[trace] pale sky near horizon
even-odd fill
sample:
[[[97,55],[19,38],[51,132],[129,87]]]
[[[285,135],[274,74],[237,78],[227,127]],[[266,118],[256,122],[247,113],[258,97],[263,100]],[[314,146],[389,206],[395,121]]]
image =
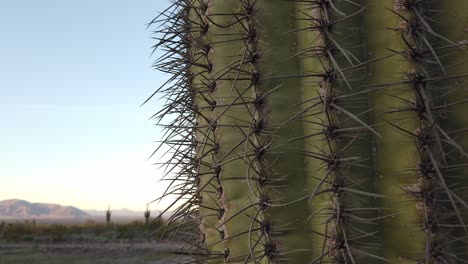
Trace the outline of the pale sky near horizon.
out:
[[[85,209],[105,210],[109,204],[114,208],[127,208],[135,210],[144,210],[147,203],[161,194],[163,187],[158,181],[161,173],[153,163],[158,161],[158,157],[148,160],[159,138],[159,130],[149,118],[163,102],[152,101],[143,107],[139,106],[167,77],[150,68],[157,55],[150,56],[153,43],[151,29],[146,29],[146,24],[169,5],[169,0],[41,0],[16,0],[0,2],[0,164],[0,200],[16,198],[36,202],[48,202],[75,206]],[[158,205],[154,204],[149,207],[156,210]]]

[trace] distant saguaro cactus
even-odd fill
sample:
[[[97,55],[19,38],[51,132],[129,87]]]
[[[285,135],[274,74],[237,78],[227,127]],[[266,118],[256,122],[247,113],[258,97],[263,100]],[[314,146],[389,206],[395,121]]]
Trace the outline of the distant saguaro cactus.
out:
[[[107,210],[106,213],[106,224],[108,228],[110,226],[111,218],[111,214],[110,205],[109,205]]]
[[[162,53],[154,67],[172,76],[157,92],[168,100],[154,117],[159,122],[167,122],[164,141],[174,156],[166,163],[171,184],[164,197],[176,194],[179,202],[174,202],[169,223],[191,238],[182,253],[194,256],[196,263],[366,263],[442,264],[447,263],[468,263],[468,91],[468,0],[179,0],[153,21],[157,28],[156,46]]]
[[[148,225],[149,223],[150,215],[150,211],[148,206],[147,204],[146,211],[144,212],[145,224]]]

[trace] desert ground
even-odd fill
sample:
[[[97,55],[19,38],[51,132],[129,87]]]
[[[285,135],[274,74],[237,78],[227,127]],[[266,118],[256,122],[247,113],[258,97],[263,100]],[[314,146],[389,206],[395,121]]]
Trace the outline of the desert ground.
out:
[[[110,243],[106,244],[98,243],[77,244],[69,243],[40,244],[26,243],[0,243],[0,264],[98,264],[153,264],[176,263],[185,262],[180,257],[170,253],[179,247],[179,243],[159,241],[148,243]]]

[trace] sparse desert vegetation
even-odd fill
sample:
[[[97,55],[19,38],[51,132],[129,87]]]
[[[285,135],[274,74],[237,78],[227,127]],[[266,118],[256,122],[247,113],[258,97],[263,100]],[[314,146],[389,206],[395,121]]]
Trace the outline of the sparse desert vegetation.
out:
[[[113,243],[107,244],[97,243],[99,244],[0,244],[0,264],[61,264],[65,263],[70,264],[122,264],[126,263],[137,264],[159,264],[175,262],[174,255],[166,253],[178,245],[172,242],[158,242],[156,243],[145,243],[117,244]]]
[[[175,255],[171,254],[181,243],[165,238],[170,236],[171,232],[164,227],[164,223],[161,219],[151,221],[147,224],[141,221],[134,221],[126,223],[106,223],[90,221],[79,224],[75,223],[71,224],[52,223],[48,224],[42,223],[38,224],[33,221],[13,222],[0,222],[0,264],[43,264],[66,263],[70,264],[93,263],[101,264],[110,263],[130,263],[134,264],[143,263],[147,264],[168,263],[175,262]]]
[[[147,224],[140,221],[134,221],[127,223],[101,223],[93,221],[89,221],[79,224],[54,223],[50,224],[35,224],[31,221],[7,223],[5,222],[0,223],[0,241],[11,243],[55,243],[59,242],[82,243],[138,242],[147,242],[161,239],[162,232],[165,230],[162,220],[157,221],[153,221]]]

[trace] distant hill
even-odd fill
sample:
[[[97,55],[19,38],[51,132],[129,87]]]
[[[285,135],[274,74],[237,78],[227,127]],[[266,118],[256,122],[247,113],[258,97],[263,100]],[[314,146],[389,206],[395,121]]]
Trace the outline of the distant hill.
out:
[[[62,206],[57,204],[39,203],[31,203],[27,201],[23,200],[15,199],[0,201],[0,219],[29,219],[33,218],[38,219],[84,219],[91,218],[91,216],[85,212],[75,207],[71,206]]]

